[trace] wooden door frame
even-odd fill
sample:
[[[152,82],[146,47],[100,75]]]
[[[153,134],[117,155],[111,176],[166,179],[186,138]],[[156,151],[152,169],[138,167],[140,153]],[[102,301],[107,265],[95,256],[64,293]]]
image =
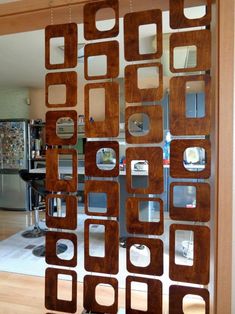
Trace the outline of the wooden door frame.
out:
[[[217,175],[216,188],[215,209],[217,206],[216,223],[216,229],[214,234],[215,240],[215,259],[216,263],[215,276],[215,302],[213,312],[219,314],[231,314],[232,292],[232,235],[233,227],[232,223],[233,215],[233,180],[232,176],[233,170],[233,117],[234,95],[233,91],[234,85],[234,0],[212,0],[214,8],[216,6],[216,32],[214,48],[218,52],[214,54],[215,70],[215,79],[214,83],[215,91],[215,132],[214,136],[217,141],[215,155],[217,159],[215,166],[217,169]],[[54,23],[64,23],[66,11],[70,5],[73,10],[78,10],[73,22],[81,22],[82,17],[81,10],[82,5],[88,2],[94,2],[98,0],[21,0],[15,2],[0,5],[0,35],[34,30],[43,28],[50,23],[50,16],[53,9],[55,19]],[[120,0],[120,11],[121,15],[129,5],[129,0]],[[144,4],[148,2],[151,8],[155,0],[142,1],[135,2],[135,7],[139,2],[140,8]],[[165,8],[167,1],[163,0],[158,2]],[[195,4],[199,4],[200,0],[195,0]]]

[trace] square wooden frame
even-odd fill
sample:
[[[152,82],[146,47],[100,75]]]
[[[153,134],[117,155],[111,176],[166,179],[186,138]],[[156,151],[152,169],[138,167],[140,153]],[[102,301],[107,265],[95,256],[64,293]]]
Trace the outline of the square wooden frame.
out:
[[[73,110],[60,110],[56,111],[47,111],[46,114],[46,123],[45,127],[46,135],[46,144],[49,145],[76,145],[77,141],[77,111]],[[64,139],[58,136],[57,133],[57,120],[64,117],[73,119],[74,127],[74,129],[72,137]]]
[[[149,198],[131,197],[126,199],[126,227],[128,232],[131,233],[136,234],[155,235],[159,235],[163,234],[164,230],[164,223],[163,202],[161,199],[157,198]],[[158,222],[148,222],[140,221],[139,218],[139,207],[138,205],[140,201],[149,201],[158,202],[160,205],[160,221]]]
[[[114,314],[118,312],[118,282],[116,278],[107,277],[90,275],[86,275],[84,278],[84,282],[83,289],[84,293],[83,304],[85,310],[90,313],[110,313]],[[100,284],[107,284],[112,286],[114,290],[114,301],[113,305],[109,306],[100,305],[96,300],[95,295],[95,290],[97,285],[99,285]]]
[[[92,138],[99,137],[97,138],[106,137],[117,137],[119,134],[119,84],[115,82],[104,82],[100,83],[93,83],[85,85],[85,133],[86,137],[90,137]],[[96,121],[90,122],[89,98],[89,91],[93,89],[97,89],[102,87],[105,91],[105,117],[104,121]],[[112,121],[112,123],[109,122]]]
[[[117,221],[111,220],[87,219],[85,222],[85,227],[84,244],[85,250],[84,267],[86,271],[101,273],[112,274],[117,274],[119,270],[119,225]],[[89,226],[93,224],[96,225],[105,225],[105,256],[103,257],[89,256]]]
[[[125,59],[128,61],[136,61],[154,59],[159,59],[162,55],[162,14],[161,10],[157,9],[155,10],[144,11],[138,12],[133,12],[129,13],[124,16],[124,45]],[[157,51],[153,53],[140,54],[139,49],[139,26],[147,24],[156,24],[157,26],[156,40],[157,46]]]
[[[77,73],[73,71],[71,72],[67,72],[49,73],[46,75],[46,79],[45,102],[47,107],[52,108],[71,107],[75,107],[77,104]],[[65,103],[59,104],[50,104],[49,101],[49,86],[51,86],[52,85],[66,85],[66,99]]]
[[[204,17],[198,18],[190,19],[185,16],[184,11],[184,0],[170,0],[170,24],[171,28],[175,29],[184,28],[204,26],[210,25],[211,19],[211,0],[207,0],[206,11],[206,13]]]
[[[116,37],[119,33],[119,1],[115,0],[116,1],[104,0],[106,1],[92,3],[88,3],[84,5],[83,18],[84,16],[84,38],[87,40],[92,40],[108,38],[112,37]],[[110,8],[114,10],[115,14],[115,24],[112,29],[104,31],[101,31],[97,29],[96,24],[96,13],[101,9],[107,9],[105,8]]]
[[[76,267],[77,265],[77,238],[76,234],[72,233],[64,232],[51,231],[47,231],[45,239],[46,239],[46,252],[45,257],[46,263],[53,265],[56,265],[68,267]],[[62,240],[62,239],[69,240],[73,243],[74,249],[74,256],[69,260],[65,259],[61,259],[57,254],[57,241]]]
[[[175,285],[171,285],[169,289],[169,314],[184,314],[183,309],[183,300],[185,296],[190,294],[191,295],[201,296],[205,302],[205,314],[209,314],[210,310],[209,311],[210,305],[210,300],[209,291],[206,289],[197,288],[193,287]]]
[[[45,30],[45,65],[46,69],[50,70],[55,69],[60,69],[73,68],[77,66],[77,55],[78,55],[77,51],[78,33],[77,28],[77,24],[75,23],[67,23],[69,24],[52,25],[48,25]],[[50,61],[50,40],[51,38],[55,38],[58,37],[64,37],[64,63],[56,64],[51,64]]]
[[[126,279],[126,313],[134,314],[149,313],[162,313],[162,282],[159,280],[141,277],[129,276]],[[147,300],[148,302],[147,311],[145,311],[134,309],[131,308],[131,282],[137,282],[146,283],[148,286],[148,296]]]
[[[125,109],[125,126],[126,142],[130,144],[135,144],[154,143],[158,143],[162,141],[163,139],[163,122],[162,107],[157,105],[146,106],[142,105],[144,106],[130,106]],[[129,119],[132,115],[138,113],[142,113],[147,115],[149,119],[149,130],[147,134],[142,136],[135,136],[131,134],[128,127],[128,123]]]
[[[86,176],[101,177],[115,177],[119,176],[119,143],[116,141],[93,141],[89,142],[86,142],[85,149],[85,174]],[[116,155],[116,163],[115,167],[111,170],[103,170],[99,169],[96,163],[96,155],[98,151],[103,148],[110,148],[114,150]]]
[[[163,153],[160,147],[132,147],[126,149],[126,189],[128,193],[133,194],[162,194],[164,189],[163,184]],[[148,168],[149,166],[148,175],[148,183],[149,181],[148,187],[144,188],[132,188],[132,174],[135,175],[131,169],[131,160],[144,160],[148,161]]]
[[[196,284],[205,285],[209,284],[210,268],[210,229],[206,226],[184,225],[172,224],[170,227],[170,240],[169,261],[170,259],[169,268],[169,277],[171,280]],[[179,265],[175,263],[175,233],[179,230],[191,231],[194,232],[194,242],[193,265],[191,266]]]
[[[93,43],[85,45],[84,52],[85,56],[84,63],[84,75],[86,80],[92,80],[109,79],[118,77],[119,73],[119,42],[117,41],[106,41],[108,42],[103,42]],[[90,57],[99,56],[102,55],[106,55],[107,57],[107,71],[105,75],[91,75],[93,76],[88,75],[88,58]]]
[[[77,273],[74,271],[69,270],[65,269],[52,268],[48,268],[46,269],[45,278],[45,305],[46,309],[50,310],[63,312],[70,313],[75,313],[77,309]],[[61,300],[57,298],[58,284],[58,276],[59,274],[68,275],[72,277],[72,300],[70,301],[65,300]]]
[[[72,195],[52,194],[48,194],[46,197],[46,224],[48,228],[65,229],[72,230],[76,230],[77,226],[77,205],[78,201],[76,196]],[[65,217],[61,217],[51,216],[50,213],[51,209],[50,206],[50,202],[57,198],[60,199],[64,199],[66,204],[66,215]]]
[[[194,140],[188,139],[190,140],[173,140],[170,145],[170,176],[174,178],[185,178],[206,179],[210,177],[211,173],[211,146],[210,141],[206,139],[202,140]],[[200,171],[190,171],[185,168],[183,162],[183,155],[185,150],[190,147],[200,147],[205,149],[206,155],[206,160],[205,169]],[[189,167],[190,169],[190,164]]]
[[[163,244],[162,240],[158,239],[145,238],[131,237],[133,238],[128,237],[126,241],[126,253],[127,251],[126,258],[127,270],[131,273],[145,274],[148,275],[159,276],[163,275]],[[131,247],[136,244],[138,244],[143,245],[149,248],[150,254],[150,263],[147,267],[136,266],[131,263],[130,255],[130,251]]]
[[[170,39],[170,71],[174,73],[204,71],[210,70],[211,66],[211,34],[210,30],[202,30],[183,32],[175,33],[171,34]],[[187,68],[174,68],[174,48],[184,46],[194,46],[194,44],[197,48],[197,63],[195,67]]]
[[[96,216],[117,217],[119,216],[119,193],[120,195],[119,187],[119,183],[114,181],[102,181],[89,180],[85,181],[84,195],[85,215]],[[107,197],[107,211],[104,213],[89,211],[89,193],[92,193],[90,192],[97,193],[106,193]]]
[[[163,68],[161,63],[155,62],[156,63],[137,64],[133,65],[129,65],[125,67],[125,94],[126,102],[130,103],[151,102],[161,100],[163,97]],[[159,86],[156,88],[144,88],[142,89],[138,88],[138,69],[142,68],[146,68],[149,67],[157,67],[159,70]]]
[[[198,183],[188,182],[175,182],[170,184],[170,206],[169,210],[170,218],[174,220],[184,221],[188,221],[207,222],[210,220],[210,184],[206,183],[196,182]],[[192,186],[196,188],[196,207],[192,208],[178,207],[174,206],[174,186]]]
[[[193,76],[185,76],[173,77],[170,81],[170,130],[172,135],[206,135],[210,134],[211,124],[210,117],[211,119],[211,79],[209,75],[195,75]],[[205,81],[205,116],[200,118],[186,118],[186,83],[190,81]]]
[[[46,188],[48,191],[59,192],[77,192],[78,183],[77,176],[77,151],[74,149],[47,149],[46,154]],[[60,179],[58,178],[59,170],[59,163],[58,159],[59,155],[71,155],[72,157],[72,179],[70,180],[66,180]]]

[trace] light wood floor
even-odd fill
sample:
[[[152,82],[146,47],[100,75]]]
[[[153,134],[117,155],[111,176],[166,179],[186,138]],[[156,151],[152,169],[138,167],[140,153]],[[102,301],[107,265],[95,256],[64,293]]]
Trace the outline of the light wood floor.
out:
[[[28,276],[12,273],[0,272],[0,314],[45,314],[46,312],[44,305],[44,277]],[[28,226],[32,224],[32,213],[20,212],[4,211],[0,210],[0,240],[2,240],[21,230],[23,230]],[[202,304],[198,301],[189,301],[184,309],[184,314],[202,314],[204,313]],[[132,296],[133,297],[135,306],[140,307],[145,303],[145,293],[135,291]],[[77,313],[81,313],[83,309],[82,303],[83,297],[83,284],[78,282],[78,308]],[[108,289],[103,286],[100,291],[104,304],[110,300],[110,293]],[[125,293],[124,289],[119,289],[119,308],[125,307]],[[62,280],[59,285],[62,295],[68,295],[68,282]],[[164,314],[168,313],[168,306],[166,301],[164,301]]]

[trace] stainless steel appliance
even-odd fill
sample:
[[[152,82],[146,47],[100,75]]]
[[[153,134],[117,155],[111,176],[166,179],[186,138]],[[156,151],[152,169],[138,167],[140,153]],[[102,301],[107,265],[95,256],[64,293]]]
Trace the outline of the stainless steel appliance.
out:
[[[28,169],[28,121],[21,119],[8,120],[0,120],[0,208],[15,210],[27,210],[29,205],[28,198],[28,189],[25,183],[20,177],[18,173],[20,169]]]

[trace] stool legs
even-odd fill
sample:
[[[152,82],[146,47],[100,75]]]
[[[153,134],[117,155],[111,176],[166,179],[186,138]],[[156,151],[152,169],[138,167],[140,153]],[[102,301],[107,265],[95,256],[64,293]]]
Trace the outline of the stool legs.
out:
[[[26,238],[36,238],[41,237],[45,235],[46,230],[39,227],[39,207],[34,207],[34,224],[35,224],[33,229],[24,231],[21,235]]]

